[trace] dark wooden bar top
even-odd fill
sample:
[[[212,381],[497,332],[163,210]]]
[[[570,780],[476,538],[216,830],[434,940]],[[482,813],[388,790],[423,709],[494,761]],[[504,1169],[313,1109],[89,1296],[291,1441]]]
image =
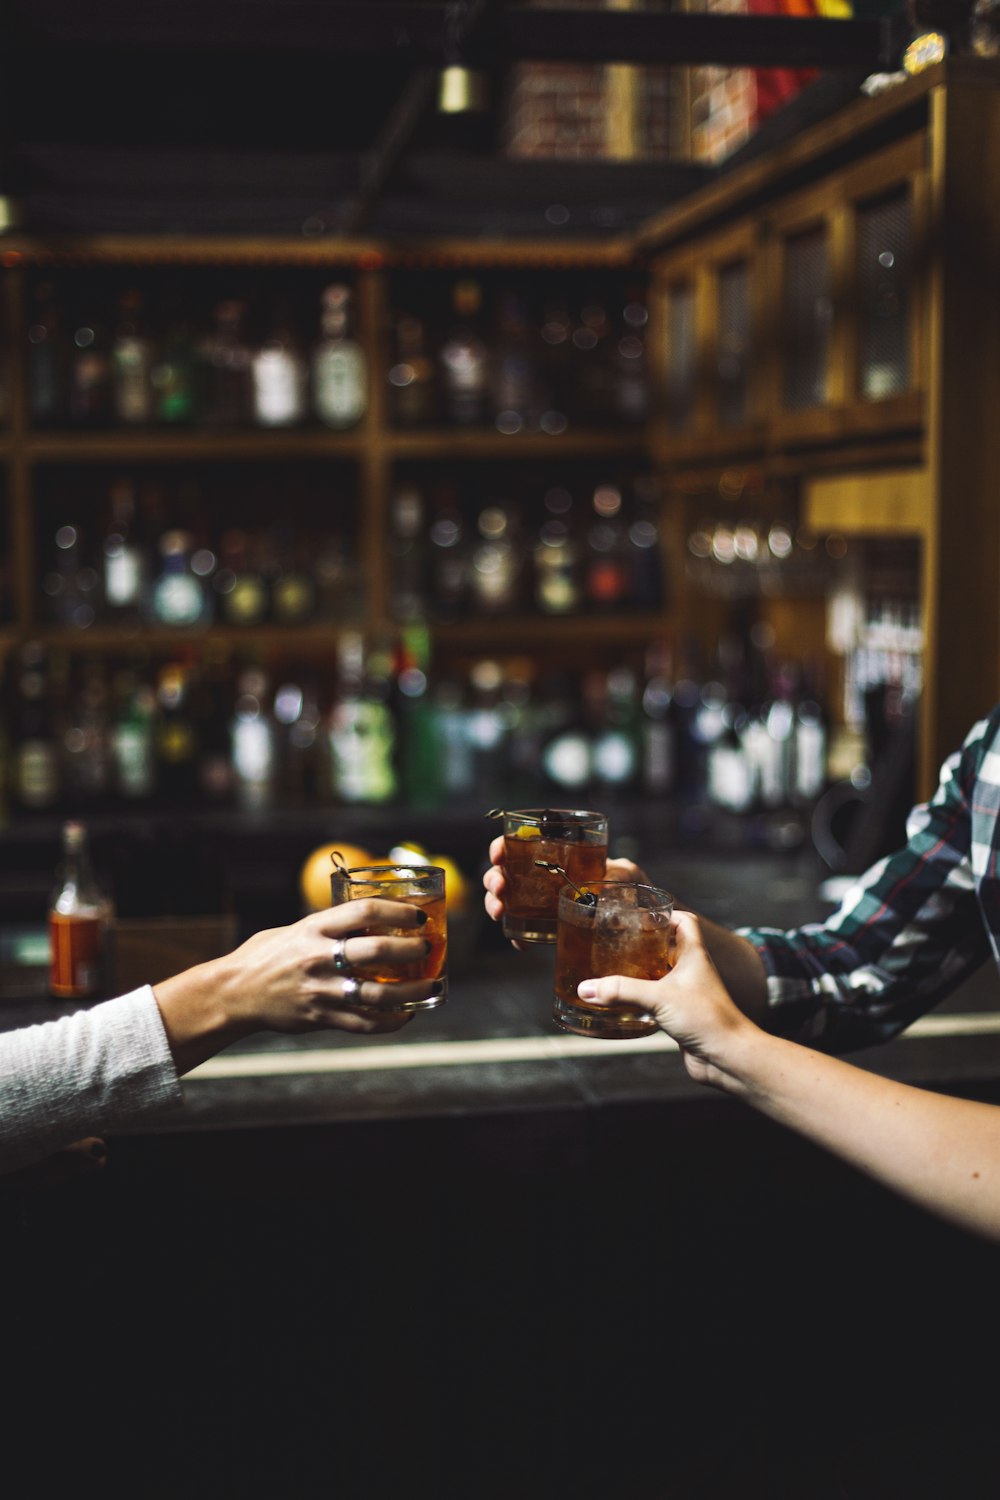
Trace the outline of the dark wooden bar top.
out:
[[[362,1038],[334,1030],[302,1036],[261,1034],[209,1060],[183,1079],[185,1108],[142,1128],[152,1134],[445,1117],[476,1114],[596,1109],[609,1104],[705,1101],[711,1093],[689,1081],[675,1045],[661,1034],[640,1041],[602,1042],[565,1034],[551,1021],[552,948],[514,952],[482,914],[477,902],[458,927],[447,1004],[417,1016],[400,1033]],[[919,1084],[987,1096],[1000,1087],[1000,982],[988,967],[894,1042],[853,1055],[860,1065]],[[761,854],[725,861],[685,852],[672,876],[682,880],[685,902],[721,921],[787,925],[817,918],[830,907],[819,898],[816,866],[808,859]],[[47,998],[40,969],[30,977],[35,994],[21,993],[8,972],[6,1000],[0,1006],[0,1029],[31,1024],[66,1015],[67,1007]],[[655,872],[659,880],[671,878],[666,859]]]

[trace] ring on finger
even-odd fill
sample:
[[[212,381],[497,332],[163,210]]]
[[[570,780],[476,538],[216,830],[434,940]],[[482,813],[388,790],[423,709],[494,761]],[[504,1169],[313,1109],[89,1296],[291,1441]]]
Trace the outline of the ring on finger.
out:
[[[361,982],[353,977],[349,976],[343,979],[341,999],[349,1005],[361,1005]]]
[[[335,972],[342,975],[351,973],[346,954],[346,939],[334,938],[332,942],[332,962]]]

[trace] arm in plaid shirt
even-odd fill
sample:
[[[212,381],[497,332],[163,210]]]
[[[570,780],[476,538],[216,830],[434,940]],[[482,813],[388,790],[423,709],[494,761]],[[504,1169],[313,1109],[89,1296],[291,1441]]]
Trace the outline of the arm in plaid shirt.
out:
[[[741,929],[760,954],[767,972],[768,1029],[831,1052],[843,1052],[888,1040],[945,997],[992,954],[999,963],[1000,881],[997,872],[1000,814],[1000,705],[972,728],[961,749],[944,764],[935,796],[910,812],[905,847],[876,864],[851,887],[838,911],[822,924],[810,924],[795,930]]]

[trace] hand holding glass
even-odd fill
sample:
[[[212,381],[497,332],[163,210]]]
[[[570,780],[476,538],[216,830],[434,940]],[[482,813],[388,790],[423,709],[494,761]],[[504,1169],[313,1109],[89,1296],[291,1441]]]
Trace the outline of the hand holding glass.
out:
[[[428,942],[428,952],[422,959],[403,965],[354,965],[352,972],[359,978],[367,978],[385,984],[422,980],[439,980],[440,993],[398,1006],[401,1011],[423,1010],[441,1005],[447,999],[447,933],[444,868],[432,865],[386,865],[335,870],[331,877],[332,905],[339,905],[351,900],[369,898],[405,903],[424,909],[428,920],[418,933]],[[414,937],[414,928],[380,926],[360,930],[366,935],[374,933],[391,936]]]
[[[580,1000],[576,989],[584,979],[624,975],[652,981],[663,977],[671,967],[673,896],[647,884],[607,880],[587,883],[583,895],[556,876],[549,876],[559,887],[554,1019],[562,1029],[585,1036],[603,1038],[637,1038],[656,1032],[656,1020],[633,1003],[620,1001],[609,1004]]]

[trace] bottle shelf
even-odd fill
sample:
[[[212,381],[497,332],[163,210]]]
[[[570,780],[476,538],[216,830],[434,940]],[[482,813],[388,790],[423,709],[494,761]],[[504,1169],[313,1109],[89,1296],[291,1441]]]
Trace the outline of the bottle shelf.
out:
[[[35,464],[75,461],[112,462],[148,461],[185,463],[197,459],[240,460],[262,458],[359,458],[373,442],[384,452],[396,459],[456,457],[565,457],[642,452],[645,439],[644,431],[584,428],[559,434],[525,433],[506,435],[490,429],[468,430],[448,428],[411,432],[386,429],[337,433],[299,429],[276,431],[205,432],[178,431],[136,432],[119,429],[98,432],[34,431],[22,441],[25,455]],[[0,458],[10,450],[10,439],[0,439]]]
[[[309,653],[334,647],[342,632],[359,630],[389,637],[406,628],[394,621],[340,620],[300,626],[237,626],[214,624],[188,628],[153,628],[130,631],[100,623],[81,632],[41,626],[28,630],[0,627],[0,650],[9,649],[25,638],[35,640],[50,648],[78,653],[126,653],[135,649],[159,651],[221,644],[233,649],[270,650]],[[474,617],[452,622],[431,622],[427,626],[433,646],[502,652],[510,648],[537,647],[541,631],[553,643],[579,642],[640,644],[662,633],[664,621],[660,613],[645,612],[627,615],[596,614],[553,617],[538,615],[494,618]]]
[[[663,634],[664,618],[661,613],[623,614],[593,613],[563,617],[540,616],[499,617],[495,619],[474,618],[453,622],[440,622],[431,627],[432,643],[442,646],[501,651],[509,646],[537,648],[541,638],[550,643],[641,644]]]
[[[640,453],[643,449],[646,433],[641,429],[598,429],[587,427],[556,434],[534,433],[505,434],[486,428],[469,429],[449,428],[407,432],[392,430],[383,434],[380,439],[393,457],[439,459],[465,456],[488,457],[563,457],[596,455],[607,453]]]
[[[346,434],[317,431],[292,430],[219,433],[174,431],[166,432],[132,432],[119,430],[98,433],[34,433],[25,440],[25,454],[36,464],[76,461],[112,462],[147,461],[184,463],[193,460],[243,460],[265,458],[356,458],[363,452],[364,440],[357,432]]]

